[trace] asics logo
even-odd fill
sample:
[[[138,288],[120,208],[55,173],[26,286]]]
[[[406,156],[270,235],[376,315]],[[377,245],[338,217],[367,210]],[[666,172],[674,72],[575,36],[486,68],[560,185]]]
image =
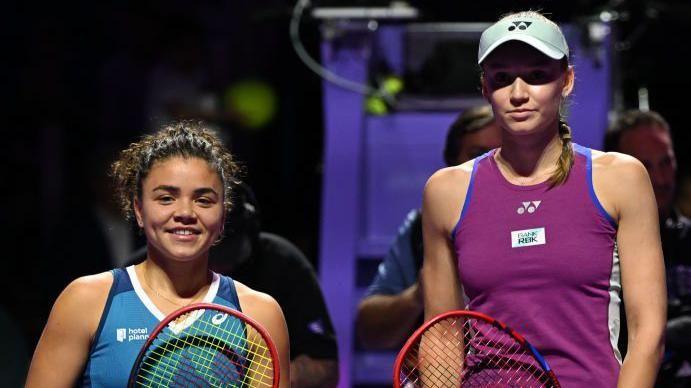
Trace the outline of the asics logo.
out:
[[[522,202],[522,205],[518,207],[517,212],[520,216],[521,215],[527,212],[527,213],[531,214],[535,212],[541,203],[541,201],[525,201],[527,202]]]
[[[212,322],[214,325],[218,325],[222,323],[227,319],[228,315],[229,314],[222,313],[218,313],[212,317]]]
[[[517,29],[522,30],[526,30],[532,23],[533,22],[521,21],[515,21],[508,27],[508,31],[513,31]]]

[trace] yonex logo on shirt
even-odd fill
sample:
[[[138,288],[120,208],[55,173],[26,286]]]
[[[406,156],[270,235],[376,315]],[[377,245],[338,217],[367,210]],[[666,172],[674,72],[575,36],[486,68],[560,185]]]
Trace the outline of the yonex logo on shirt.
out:
[[[119,342],[125,342],[145,340],[149,338],[148,328],[116,328],[116,340]]]
[[[522,205],[518,207],[517,212],[520,216],[521,215],[527,212],[527,213],[531,214],[535,212],[541,203],[543,201],[525,201],[527,202],[522,202]]]

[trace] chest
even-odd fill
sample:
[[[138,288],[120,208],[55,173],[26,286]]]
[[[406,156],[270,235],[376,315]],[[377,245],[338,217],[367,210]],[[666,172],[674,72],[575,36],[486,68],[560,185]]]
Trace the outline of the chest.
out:
[[[530,193],[518,196],[512,194],[511,199],[494,198],[486,195],[472,203],[456,234],[455,245],[461,279],[468,293],[504,288],[511,289],[531,288],[544,290],[557,289],[562,287],[587,288],[593,287],[600,288],[607,287],[612,268],[614,248],[615,230],[594,209],[591,202],[575,199],[565,203],[556,195],[548,193]]]

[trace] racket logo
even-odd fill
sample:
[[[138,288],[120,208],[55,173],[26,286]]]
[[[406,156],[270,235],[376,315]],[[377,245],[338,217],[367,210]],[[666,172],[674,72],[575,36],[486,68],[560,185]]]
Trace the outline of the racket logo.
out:
[[[228,315],[229,314],[223,313],[219,313],[215,315],[214,315],[211,320],[214,325],[219,325],[225,321],[227,319]]]

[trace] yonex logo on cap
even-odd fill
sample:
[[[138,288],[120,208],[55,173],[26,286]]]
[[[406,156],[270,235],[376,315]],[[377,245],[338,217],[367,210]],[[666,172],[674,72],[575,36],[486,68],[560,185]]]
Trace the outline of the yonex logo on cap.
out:
[[[508,31],[513,31],[517,29],[522,30],[526,30],[532,23],[533,22],[523,21],[514,21],[511,26],[508,27]]]

